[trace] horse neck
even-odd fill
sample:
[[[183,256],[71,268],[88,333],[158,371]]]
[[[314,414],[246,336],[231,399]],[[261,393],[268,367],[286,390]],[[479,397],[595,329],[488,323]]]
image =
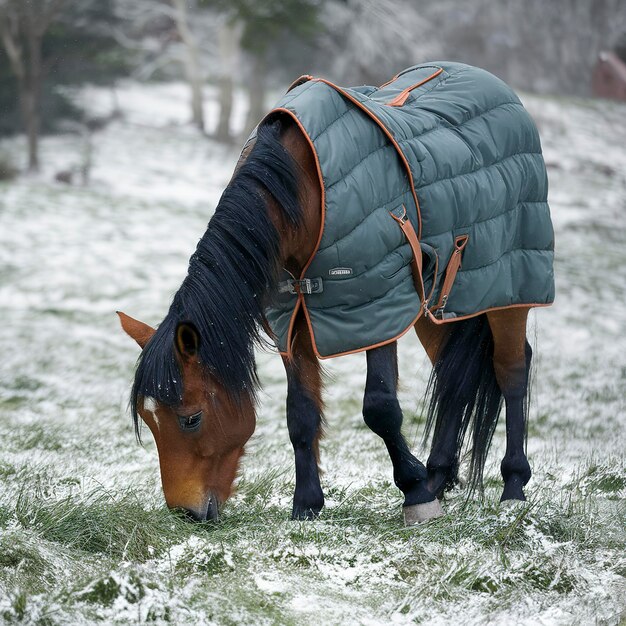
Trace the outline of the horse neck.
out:
[[[296,228],[288,219],[280,205],[268,194],[265,200],[265,210],[276,232],[278,244],[277,258],[272,259],[276,269],[283,267],[299,276],[313,254],[318,242],[321,224],[321,188],[314,156],[307,140],[295,123],[286,123],[280,140],[297,165],[299,200],[301,207],[301,217]],[[228,315],[232,318],[249,319],[251,311],[246,309],[246,298],[239,295],[233,288],[233,282],[242,286],[255,285],[254,304],[269,302],[276,288],[275,284],[253,274],[253,264],[230,262],[233,274],[229,275],[230,285],[224,287],[225,293],[232,292],[232,297],[228,303]],[[243,323],[235,330],[239,333],[247,333],[244,340],[250,345],[258,338],[257,331],[252,325]],[[252,253],[254,248],[267,251],[276,244],[268,239],[268,241],[258,240],[254,242],[254,247],[246,244],[245,239],[241,241],[242,247]],[[220,233],[213,230],[210,222],[206,237],[214,243],[208,242],[208,249],[217,250]],[[256,322],[262,323],[262,313],[255,309],[253,313]],[[212,269],[213,278],[217,278],[218,270]],[[215,279],[212,286],[219,289],[219,284]],[[241,224],[242,228],[241,233],[245,233],[246,224]],[[256,229],[259,236],[264,231]],[[255,219],[253,214],[246,219]],[[190,275],[194,271],[190,265]]]
[[[315,158],[310,143],[295,122],[290,121],[286,126],[281,142],[298,165],[298,176],[302,214],[301,222],[297,228],[289,227],[286,223],[280,207],[274,202],[270,200],[267,206],[269,215],[279,234],[280,244],[280,255],[279,264],[290,271],[294,275],[299,276],[316,250],[321,228],[321,207],[322,187]]]

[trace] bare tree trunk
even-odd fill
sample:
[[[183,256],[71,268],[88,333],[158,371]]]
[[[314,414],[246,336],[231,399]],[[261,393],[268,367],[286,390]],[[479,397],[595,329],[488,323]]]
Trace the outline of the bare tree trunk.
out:
[[[233,99],[234,87],[232,77],[223,74],[218,80],[219,94],[218,98],[219,110],[219,117],[215,135],[216,139],[221,142],[227,143],[231,140],[230,131],[230,123],[233,106]]]
[[[29,166],[29,171],[37,171],[39,167],[39,150],[40,112],[39,107],[41,96],[41,84],[42,80],[41,63],[41,47],[43,34],[40,30],[33,14],[31,5],[27,21],[27,37],[29,52],[27,79],[23,95],[24,99],[22,105],[28,140]]]
[[[240,25],[225,22],[219,33],[218,37],[220,64],[221,75],[219,77],[219,118],[215,136],[219,141],[228,142],[230,138],[230,122],[232,113],[234,86],[233,80],[242,30]]]
[[[262,118],[265,112],[265,99],[267,75],[267,52],[264,50],[257,53],[254,59],[253,72],[249,84],[249,106],[246,123],[246,136]]]
[[[58,14],[65,0],[44,0],[40,2],[13,0],[0,5],[0,38],[7,54],[13,72],[18,80],[19,90],[19,103],[22,120],[27,135],[28,147],[28,170],[37,171],[39,167],[39,156],[38,152],[40,123],[40,105],[42,82],[42,40],[50,24]]]
[[[20,105],[20,111],[27,137],[28,155],[28,169],[32,172],[38,171],[39,167],[39,162],[38,147],[39,143],[38,139],[40,123],[37,108],[36,96],[33,92],[31,83],[21,86],[19,95]]]
[[[179,34],[186,48],[185,70],[186,76],[191,92],[192,122],[203,132],[205,127],[203,108],[203,78],[200,60],[199,47],[196,38],[189,25],[186,0],[172,0],[172,4],[175,9],[175,20]]]

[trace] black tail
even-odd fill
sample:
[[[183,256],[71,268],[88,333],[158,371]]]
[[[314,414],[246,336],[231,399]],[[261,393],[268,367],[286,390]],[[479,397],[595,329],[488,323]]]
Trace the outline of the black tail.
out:
[[[493,362],[494,342],[487,318],[484,314],[476,317],[453,323],[451,334],[440,350],[429,381],[427,392],[429,399],[424,443],[433,434],[433,442],[442,442],[456,431],[456,448],[447,452],[454,458],[446,488],[451,488],[457,481],[458,465],[466,434],[471,430],[471,456],[469,480],[470,493],[482,485],[483,472],[486,459],[502,406],[502,394],[496,380]]]

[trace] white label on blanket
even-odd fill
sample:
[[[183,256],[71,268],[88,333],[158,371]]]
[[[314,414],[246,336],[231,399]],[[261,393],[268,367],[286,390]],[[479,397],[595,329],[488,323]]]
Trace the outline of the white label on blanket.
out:
[[[336,267],[338,268],[333,268],[329,270],[329,275],[334,276],[349,276],[353,274],[353,270],[352,268],[342,267]]]

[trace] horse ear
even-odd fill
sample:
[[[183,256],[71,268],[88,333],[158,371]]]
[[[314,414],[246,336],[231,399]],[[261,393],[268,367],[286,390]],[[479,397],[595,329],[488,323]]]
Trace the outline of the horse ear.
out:
[[[182,322],[177,325],[175,336],[175,344],[180,354],[187,357],[193,357],[197,355],[200,345],[200,336],[198,331],[194,324],[190,322]]]
[[[120,311],[117,311],[120,321],[122,327],[125,332],[138,343],[142,350],[155,332],[155,329],[144,323],[131,317]]]

